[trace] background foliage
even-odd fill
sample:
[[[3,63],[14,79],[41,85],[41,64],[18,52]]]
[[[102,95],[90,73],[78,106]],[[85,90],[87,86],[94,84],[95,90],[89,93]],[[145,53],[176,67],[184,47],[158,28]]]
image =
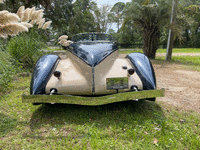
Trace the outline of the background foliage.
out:
[[[172,0],[132,0],[132,2],[126,3],[118,2],[113,7],[106,4],[101,7],[97,6],[97,3],[91,0],[77,0],[74,4],[72,0],[32,0],[34,1],[16,0],[14,4],[13,0],[6,0],[5,3],[0,5],[0,10],[6,9],[12,12],[16,12],[19,6],[25,5],[26,8],[34,6],[38,9],[44,9],[45,14],[45,18],[52,21],[52,27],[51,34],[53,39],[55,39],[61,35],[66,34],[71,38],[74,34],[82,32],[107,32],[111,29],[115,29],[115,33],[118,40],[119,44],[124,45],[128,47],[135,44],[144,44],[144,36],[142,31],[138,29],[138,24],[133,20],[138,14],[140,12],[140,16],[147,16],[152,13],[154,9],[150,10],[150,13],[144,12],[143,15],[141,11],[133,12],[137,6],[144,6],[148,7],[152,5],[158,4],[157,9],[163,11],[167,8],[166,14],[171,15],[171,10]],[[178,9],[176,26],[174,26],[176,33],[174,45],[176,47],[200,47],[199,40],[200,36],[199,31],[200,25],[200,21],[199,10],[200,0],[179,0],[179,4]],[[166,19],[167,23],[159,29],[161,37],[158,40],[158,45],[167,45],[168,32],[169,28],[173,28],[169,26],[170,18],[165,16],[160,19]]]
[[[6,89],[6,88],[12,80],[14,76],[19,69],[18,67],[13,64],[16,64],[16,61],[12,58],[8,52],[4,51],[5,50],[2,45],[2,43],[0,43],[0,91],[2,91]]]
[[[23,67],[24,68],[33,68],[33,67],[35,63],[39,58],[39,57],[43,55],[43,52],[40,50],[43,48],[47,48],[46,44],[44,43],[45,39],[37,32],[35,28],[33,28],[27,33],[22,33],[20,36],[12,37],[8,44],[8,51],[13,58],[20,63]]]

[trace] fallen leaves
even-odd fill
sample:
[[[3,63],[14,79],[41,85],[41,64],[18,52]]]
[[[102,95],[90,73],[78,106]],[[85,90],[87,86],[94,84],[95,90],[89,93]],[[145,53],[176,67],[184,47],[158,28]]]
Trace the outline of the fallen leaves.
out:
[[[155,138],[153,142],[153,144],[158,145],[158,139]]]

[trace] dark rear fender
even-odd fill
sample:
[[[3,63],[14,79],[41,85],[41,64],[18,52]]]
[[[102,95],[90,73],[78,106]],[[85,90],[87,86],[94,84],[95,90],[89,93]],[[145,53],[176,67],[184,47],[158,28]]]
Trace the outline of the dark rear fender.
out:
[[[32,75],[31,83],[30,88],[30,94],[32,95],[41,94],[45,94],[45,89],[46,85],[55,69],[57,65],[57,63],[60,59],[60,57],[56,55],[50,54],[49,55],[45,55],[40,58],[37,62],[35,66],[34,71]]]
[[[128,58],[131,62],[134,67],[135,67],[136,71],[136,72],[140,78],[143,84],[143,90],[152,90],[156,89],[156,82],[155,73],[152,65],[149,59],[142,53],[132,53],[126,56],[126,58]]]

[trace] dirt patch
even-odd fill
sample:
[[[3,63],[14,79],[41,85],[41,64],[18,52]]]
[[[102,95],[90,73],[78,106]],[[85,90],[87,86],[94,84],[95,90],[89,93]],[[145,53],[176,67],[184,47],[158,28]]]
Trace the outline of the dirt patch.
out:
[[[171,64],[168,63],[164,64],[153,64],[155,70],[157,82],[157,85],[158,89],[163,88],[165,88],[165,97],[159,98],[157,98],[157,101],[162,101],[169,104],[174,106],[177,107],[182,110],[193,111],[200,113],[200,72],[187,70],[182,69],[180,68],[184,68],[183,65]]]

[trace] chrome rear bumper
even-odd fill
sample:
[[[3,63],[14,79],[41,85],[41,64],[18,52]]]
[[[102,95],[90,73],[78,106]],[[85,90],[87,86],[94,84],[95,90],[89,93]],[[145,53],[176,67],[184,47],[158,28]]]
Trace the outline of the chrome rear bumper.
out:
[[[124,101],[141,99],[145,99],[159,97],[164,97],[165,90],[163,89],[159,89],[161,90],[154,90],[136,91],[130,92],[120,93],[109,95],[101,96],[89,97],[83,96],[65,95],[22,95],[22,102],[25,103],[53,103],[51,104],[58,103],[74,104],[85,105],[90,105],[92,106],[97,105],[101,105],[111,103]]]

